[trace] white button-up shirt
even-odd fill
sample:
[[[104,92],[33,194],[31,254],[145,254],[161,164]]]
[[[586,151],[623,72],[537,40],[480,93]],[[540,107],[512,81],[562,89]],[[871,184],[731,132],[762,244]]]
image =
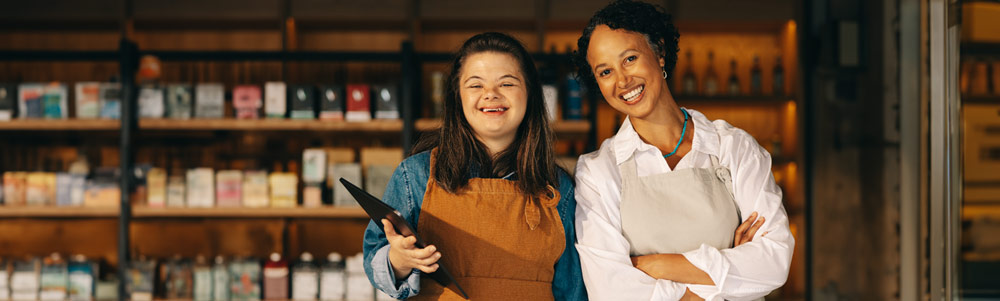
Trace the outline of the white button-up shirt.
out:
[[[788,218],[782,203],[782,193],[771,175],[771,156],[747,133],[721,120],[710,121],[697,110],[687,109],[691,117],[689,128],[693,125],[694,133],[692,149],[676,164],[675,169],[704,168],[712,166],[711,155],[716,156],[722,166],[729,168],[733,179],[732,191],[744,221],[753,211],[766,220],[751,241],[735,248],[721,250],[702,244],[700,248],[683,253],[686,259],[710,276],[716,285],[698,285],[655,279],[631,265],[629,251],[629,244],[622,234],[620,209],[621,187],[620,164],[635,155],[638,177],[670,172],[670,168],[657,148],[642,141],[627,117],[616,135],[604,141],[600,150],[581,156],[576,169],[576,191],[577,205],[576,218],[577,244],[584,278],[589,297],[595,300],[678,300],[688,289],[706,300],[739,300],[760,298],[783,285],[787,278],[795,240],[789,230]]]

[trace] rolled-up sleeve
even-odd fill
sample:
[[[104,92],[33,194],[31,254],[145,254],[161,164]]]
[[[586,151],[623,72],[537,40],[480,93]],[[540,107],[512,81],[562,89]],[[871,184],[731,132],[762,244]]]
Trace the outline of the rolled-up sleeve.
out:
[[[420,283],[420,273],[415,270],[403,281],[396,281],[395,276],[388,257],[389,245],[380,224],[370,221],[364,235],[363,250],[365,260],[364,269],[371,283],[378,289],[384,292],[392,298],[403,299],[414,296],[419,293]],[[389,181],[382,201],[395,209],[409,222],[415,226],[415,218],[419,211],[413,200],[413,192],[410,188],[410,175],[404,162],[397,167]]]
[[[771,171],[771,158],[750,136],[740,131],[732,149],[734,157],[730,168],[733,174],[733,192],[744,219],[748,217],[750,212],[758,212],[759,216],[765,218],[765,222],[757,232],[752,241],[734,248],[720,250],[704,245],[698,249],[682,253],[691,263],[708,274],[716,285],[688,285],[692,292],[707,300],[749,300],[761,298],[784,284],[788,276],[794,245],[794,238],[789,229],[789,221],[782,203],[782,192],[776,184]]]
[[[685,294],[686,286],[681,283],[653,278],[632,265],[629,253],[629,244],[621,233],[619,202],[616,198],[603,196],[600,186],[614,182],[606,176],[612,171],[605,168],[592,168],[588,162],[595,159],[581,158],[577,166],[575,195],[577,200],[576,219],[577,242],[576,247],[579,253],[583,277],[589,297],[594,300],[677,300]]]

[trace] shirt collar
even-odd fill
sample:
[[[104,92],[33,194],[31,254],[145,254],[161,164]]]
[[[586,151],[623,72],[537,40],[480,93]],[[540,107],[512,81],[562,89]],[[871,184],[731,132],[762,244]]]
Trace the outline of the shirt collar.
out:
[[[706,118],[703,114],[695,110],[684,108],[690,115],[689,126],[693,125],[696,130],[693,138],[692,151],[697,151],[708,154],[718,156],[719,140],[718,133],[713,123]],[[630,121],[630,117],[626,117],[619,130],[613,138],[614,151],[617,165],[627,161],[636,151],[644,151],[648,149],[655,149],[655,147],[643,141],[635,130]]]

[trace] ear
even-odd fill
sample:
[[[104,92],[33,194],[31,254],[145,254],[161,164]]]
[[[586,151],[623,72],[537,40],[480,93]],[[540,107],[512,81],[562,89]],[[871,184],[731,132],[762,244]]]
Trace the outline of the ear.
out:
[[[661,56],[658,60],[659,64],[662,70],[665,66],[665,59],[662,57]]]

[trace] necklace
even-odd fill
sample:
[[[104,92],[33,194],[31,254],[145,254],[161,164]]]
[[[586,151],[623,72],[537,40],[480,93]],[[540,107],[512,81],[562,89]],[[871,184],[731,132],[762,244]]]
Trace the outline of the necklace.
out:
[[[682,143],[683,142],[686,131],[686,127],[688,123],[689,116],[685,109],[682,108],[681,110],[684,116],[684,120],[683,125],[681,136],[678,142],[672,152],[663,156],[665,158],[669,157],[675,154]]]

